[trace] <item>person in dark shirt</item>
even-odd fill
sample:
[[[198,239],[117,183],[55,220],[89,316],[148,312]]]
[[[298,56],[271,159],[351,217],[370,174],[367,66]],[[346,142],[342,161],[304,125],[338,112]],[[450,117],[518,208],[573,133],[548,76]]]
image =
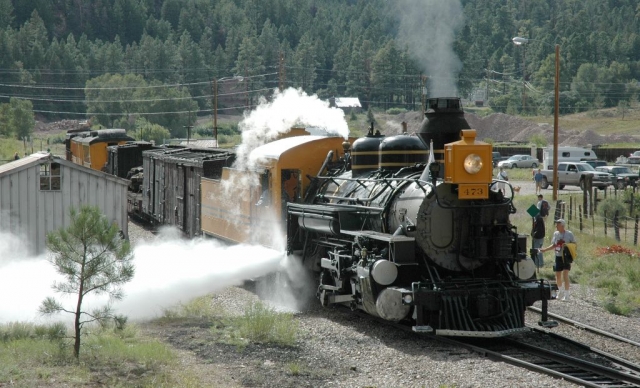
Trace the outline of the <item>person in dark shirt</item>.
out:
[[[550,207],[550,206],[549,202],[545,200],[542,194],[538,194],[538,200],[537,207],[540,212],[539,214],[543,217],[545,221],[549,213]]]
[[[538,253],[537,253],[536,257],[531,257],[538,268],[543,267],[544,263],[543,253],[539,249],[543,247],[545,234],[545,228],[544,219],[540,213],[533,219],[532,230],[532,241],[534,249],[538,248]]]

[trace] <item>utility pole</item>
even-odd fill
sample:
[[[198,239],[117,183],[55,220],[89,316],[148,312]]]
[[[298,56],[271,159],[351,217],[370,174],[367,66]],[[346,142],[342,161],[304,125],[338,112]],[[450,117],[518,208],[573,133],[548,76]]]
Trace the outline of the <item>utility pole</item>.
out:
[[[214,119],[213,128],[213,133],[215,142],[215,146],[218,147],[218,137],[217,116],[217,108],[218,96],[217,79],[213,79],[213,115]]]
[[[285,86],[286,72],[284,64],[284,54],[281,50],[279,57],[279,91],[281,92],[283,91]]]
[[[526,93],[526,44],[522,45],[523,49],[523,104],[523,112],[526,112],[526,98],[527,100]]]
[[[191,111],[189,111],[188,121],[188,125],[184,126],[183,126],[186,130],[187,128],[187,146],[190,142],[190,131],[193,127],[193,125],[191,125]]]
[[[422,106],[422,115],[424,116],[426,113],[426,105],[427,91],[426,84],[428,76],[421,75],[421,87],[422,91],[421,96],[422,102],[421,100]]]

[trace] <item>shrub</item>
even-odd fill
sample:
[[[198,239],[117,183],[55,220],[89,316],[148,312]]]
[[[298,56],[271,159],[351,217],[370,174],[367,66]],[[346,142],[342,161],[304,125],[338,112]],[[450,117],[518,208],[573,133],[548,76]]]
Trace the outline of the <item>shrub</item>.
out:
[[[605,199],[598,205],[597,212],[599,216],[603,217],[606,221],[608,225],[613,225],[613,219],[617,211],[619,217],[623,217],[627,215],[627,207],[622,200],[610,197]]]
[[[240,332],[243,337],[255,342],[274,343],[284,345],[294,345],[297,333],[297,326],[292,313],[278,313],[273,309],[266,306],[262,303],[258,302],[248,307],[240,324]]]
[[[393,107],[395,108],[390,108],[385,112],[390,115],[395,115],[403,113],[405,113],[408,111],[404,108],[403,108]]]

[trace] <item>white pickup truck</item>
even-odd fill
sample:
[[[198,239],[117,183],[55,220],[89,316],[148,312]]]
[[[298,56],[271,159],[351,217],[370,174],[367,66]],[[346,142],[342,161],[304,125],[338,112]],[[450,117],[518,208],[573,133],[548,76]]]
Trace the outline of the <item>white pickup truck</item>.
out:
[[[590,165],[584,162],[560,162],[558,165],[558,189],[562,189],[566,186],[578,186],[584,190],[585,175],[593,175],[592,186],[603,190],[611,184],[611,175],[605,172],[597,171]],[[545,189],[552,185],[553,185],[553,170],[542,170],[541,172],[544,176],[542,180],[542,188]]]

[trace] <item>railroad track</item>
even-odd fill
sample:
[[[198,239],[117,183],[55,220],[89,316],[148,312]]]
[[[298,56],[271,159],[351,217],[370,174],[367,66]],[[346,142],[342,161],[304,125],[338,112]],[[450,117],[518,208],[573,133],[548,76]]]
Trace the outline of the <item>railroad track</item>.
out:
[[[438,338],[449,343],[464,347],[489,358],[569,381],[587,387],[640,387],[640,366],[619,358],[601,353],[593,353],[593,357],[598,359],[598,363],[592,362],[567,354],[554,351],[529,344],[522,341],[508,338],[493,339],[489,340],[483,339],[466,339],[462,341],[448,338]],[[577,346],[584,347],[583,343]]]
[[[515,336],[507,338],[466,338],[462,339],[427,335],[421,337],[464,348],[488,358],[568,381],[587,387],[640,387],[640,365],[636,364],[569,338],[552,333],[547,330],[531,327],[531,332],[521,336]],[[405,331],[411,331],[410,327],[374,318],[384,324]],[[553,341],[559,343],[551,347],[555,349],[563,349],[563,353],[531,344],[530,342],[546,343],[547,348]]]
[[[603,330],[580,322],[569,319],[569,318],[552,313],[548,313],[548,317],[555,320],[592,333],[616,340],[621,342],[640,347],[640,343],[624,337]],[[531,306],[527,309],[540,314],[542,313],[541,309]],[[529,326],[532,328],[537,330],[537,327]]]

